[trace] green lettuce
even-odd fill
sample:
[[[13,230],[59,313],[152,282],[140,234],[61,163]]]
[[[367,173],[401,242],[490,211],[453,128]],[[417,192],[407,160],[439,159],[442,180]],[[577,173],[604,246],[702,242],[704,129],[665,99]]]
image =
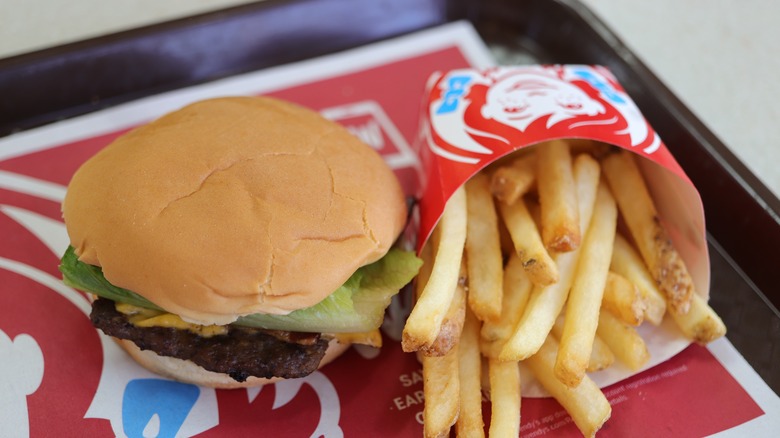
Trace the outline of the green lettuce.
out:
[[[68,286],[106,298],[111,300],[130,304],[141,307],[158,310],[164,310],[149,301],[145,298],[129,290],[115,286],[105,279],[101,268],[96,266],[87,264],[78,260],[73,247],[69,246],[62,258],[59,269],[63,276],[63,282]]]
[[[254,314],[241,317],[233,324],[267,329],[308,332],[342,333],[371,331],[381,326],[385,309],[394,295],[413,279],[423,262],[410,252],[392,248],[383,258],[369,265],[359,268],[342,286],[316,305],[295,311],[285,315]],[[150,309],[163,310],[135,292],[115,286],[106,280],[100,267],[87,264],[79,261],[73,248],[69,247],[61,259],[60,270],[66,285],[112,300]]]

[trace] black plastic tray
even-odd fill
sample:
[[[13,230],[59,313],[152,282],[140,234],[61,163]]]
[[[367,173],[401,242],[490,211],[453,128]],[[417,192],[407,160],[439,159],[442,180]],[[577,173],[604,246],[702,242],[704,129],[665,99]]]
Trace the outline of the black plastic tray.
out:
[[[606,65],[617,76],[697,187],[703,199],[712,258],[711,302],[729,327],[728,338],[775,391],[780,393],[780,318],[780,286],[776,283],[780,244],[780,201],[691,113],[601,21],[576,0],[269,0],[0,60],[0,136],[104,108],[155,93],[355,47],[459,19],[470,19],[485,40],[502,54],[504,62],[581,63]]]

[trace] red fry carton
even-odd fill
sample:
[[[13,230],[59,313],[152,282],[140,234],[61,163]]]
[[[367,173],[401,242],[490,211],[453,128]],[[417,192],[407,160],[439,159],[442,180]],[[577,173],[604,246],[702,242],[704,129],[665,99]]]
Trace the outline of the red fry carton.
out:
[[[542,66],[495,67],[480,70],[462,69],[433,75],[429,81],[422,117],[419,152],[424,176],[419,210],[418,249],[424,245],[442,214],[447,201],[454,192],[479,171],[498,159],[517,150],[554,139],[587,139],[606,143],[629,150],[642,157],[638,162],[664,225],[693,278],[696,292],[706,297],[709,289],[709,264],[702,204],[697,191],[658,135],[644,118],[635,104],[606,68],[586,65],[550,65]],[[667,321],[659,327],[639,327],[652,356],[647,368],[662,362],[676,354],[690,343]],[[618,365],[592,376],[602,387],[618,381],[634,373]],[[541,387],[524,386],[524,396],[545,395]]]

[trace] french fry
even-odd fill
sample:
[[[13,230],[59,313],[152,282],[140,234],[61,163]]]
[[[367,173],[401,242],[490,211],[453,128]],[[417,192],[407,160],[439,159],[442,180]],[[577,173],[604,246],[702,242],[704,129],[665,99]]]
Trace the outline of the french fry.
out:
[[[466,310],[466,267],[464,258],[461,268],[461,274],[452,299],[442,322],[440,331],[434,341],[431,345],[422,346],[418,351],[427,356],[442,356],[448,353],[454,346],[458,344],[464,325]]]
[[[577,154],[586,153],[591,154],[596,147],[600,145],[604,145],[604,143],[598,142],[590,139],[580,138],[574,138],[570,139],[566,139],[565,141],[569,146],[569,148],[572,154]]]
[[[440,238],[435,254],[431,274],[427,283],[407,320],[402,336],[402,349],[407,352],[416,351],[425,346],[430,346],[438,335],[441,328],[441,324],[454,294],[458,282],[461,262],[466,238],[466,227],[467,210],[465,189],[460,188],[452,196],[446,205],[442,218],[433,233],[439,233]]]
[[[702,297],[697,294],[694,294],[689,312],[685,315],[681,315],[674,313],[671,314],[677,325],[686,336],[696,342],[702,344],[706,344],[724,336],[726,332],[726,328],[721,319]]]
[[[457,420],[459,413],[459,365],[458,361],[459,355],[457,344],[447,355],[439,357],[431,357],[418,355],[422,363],[423,373],[423,389],[425,402],[423,410],[424,433],[425,437],[449,437],[450,430]]]
[[[619,360],[633,370],[638,370],[646,363],[649,358],[649,353],[644,341],[634,328],[622,322],[610,312],[605,310],[599,314],[599,322],[597,330],[598,336],[602,338]]]
[[[652,276],[667,299],[670,312],[684,314],[688,312],[694,292],[693,282],[682,259],[674,247],[660,220],[652,199],[637,165],[631,153],[625,150],[608,155],[603,161],[604,172],[612,189],[623,217]]]
[[[576,191],[578,202],[579,228],[587,230],[590,224],[592,217],[599,185],[599,180],[601,171],[600,166],[596,160],[586,154],[581,154],[574,159],[573,170],[576,187]]]
[[[554,374],[553,369],[558,351],[558,342],[551,335],[545,341],[536,354],[530,357],[524,362],[542,385],[567,411],[578,428],[584,436],[592,438],[609,418],[611,414],[611,407],[607,399],[598,387],[589,377],[585,376],[578,387],[571,388],[560,382]]]
[[[605,184],[601,183],[598,188],[595,206],[592,219],[580,249],[587,256],[580,259],[568,299],[564,328],[561,338],[554,371],[559,380],[570,387],[576,387],[584,377],[588,366],[598,323],[600,308],[607,279],[617,222],[617,207],[613,198]]]
[[[560,277],[555,263],[543,245],[539,232],[523,200],[519,199],[511,205],[499,201],[499,210],[512,239],[516,252],[523,261],[523,265],[529,277],[534,284],[545,286],[555,283]]]
[[[588,372],[593,372],[602,370],[607,368],[614,363],[615,357],[614,355],[605,342],[595,335],[594,339],[593,346],[587,369]],[[559,342],[563,332],[564,322],[564,318],[562,314],[556,321],[551,331],[551,332]]]
[[[474,313],[467,309],[465,323],[458,348],[459,362],[459,375],[460,403],[459,414],[456,424],[456,435],[466,437],[484,437],[484,424],[482,414],[481,373],[481,361],[479,345],[480,324]]]
[[[512,162],[522,157],[535,154],[535,148],[521,148],[511,153],[498,158],[487,165],[481,172],[491,175],[500,167],[511,166]]]
[[[490,191],[497,199],[508,204],[512,204],[527,192],[533,185],[535,178],[536,154],[526,154],[514,160],[509,164],[497,168],[490,178]]]
[[[643,321],[647,305],[643,299],[638,287],[619,274],[609,271],[603,297],[602,307],[610,311],[621,319],[625,323],[632,326],[639,326]]]
[[[442,327],[434,342],[429,346],[422,347],[418,352],[421,352],[428,356],[440,356],[444,355],[456,344],[461,332],[465,316],[465,281],[459,281],[452,301],[442,322]],[[423,264],[419,272],[414,285],[415,299],[418,299],[429,279],[433,265],[432,260],[434,248],[438,246],[438,234],[436,238],[432,238],[429,243],[423,247],[420,254]],[[461,269],[461,278],[465,277],[465,270],[462,262]]]
[[[524,314],[515,329],[512,336],[503,347],[499,356],[501,360],[522,360],[535,353],[541,346],[549,333],[567,298],[573,279],[580,252],[576,250],[570,252],[557,254],[555,259],[559,272],[559,282],[543,287],[536,286],[532,292]],[[574,168],[575,188],[578,199],[578,216],[581,228],[587,228],[592,216],[599,184],[600,167],[596,161],[587,155],[582,155],[575,158]]]
[[[502,270],[503,260],[501,251],[498,224],[498,220],[490,190],[490,181],[487,175],[478,174],[466,183],[467,205],[467,236],[465,244],[469,283],[468,303],[478,319],[482,321],[498,319],[501,312],[503,275]]]
[[[514,245],[510,234],[503,220],[499,214],[498,220],[498,224],[500,241],[501,250],[502,254],[505,259],[509,257],[510,255],[515,253]]]
[[[554,140],[538,147],[537,154],[537,184],[542,213],[542,238],[546,247],[554,251],[563,252],[571,251],[579,247],[581,239],[581,232],[579,224],[576,190],[572,170],[572,161],[568,144],[560,140]]]
[[[611,366],[615,360],[615,356],[607,344],[597,335],[594,339],[593,347],[587,368],[587,372],[593,372],[605,369]]]
[[[414,282],[414,293],[415,301],[419,298],[428,281],[431,274],[433,262],[433,254],[438,244],[437,239],[431,238],[429,242],[422,249],[419,255],[423,263]]]
[[[520,361],[534,354],[539,349],[552,328],[555,320],[560,313],[566,300],[573,279],[578,257],[578,252],[558,253],[557,259],[560,275],[558,282],[548,286],[535,286],[532,291],[526,308],[512,335],[503,346],[498,358],[503,361]]]
[[[494,359],[489,359],[490,394],[491,402],[491,420],[489,428],[489,437],[518,437],[520,430],[521,386],[519,369],[517,362],[504,362]]]
[[[510,336],[525,310],[533,285],[523,269],[522,262],[516,254],[512,254],[504,270],[503,293],[503,303],[500,318],[496,321],[486,321],[481,327],[481,349],[483,354],[492,358],[498,358],[501,349]]]
[[[574,155],[586,153],[593,157],[598,158],[609,152],[613,147],[607,143],[586,139],[569,139],[566,140],[570,147],[571,154]]]
[[[638,288],[646,307],[644,313],[644,319],[655,325],[659,325],[662,321],[663,317],[666,312],[666,301],[651,276],[639,254],[634,249],[628,241],[618,233],[615,239],[610,270],[624,277]]]

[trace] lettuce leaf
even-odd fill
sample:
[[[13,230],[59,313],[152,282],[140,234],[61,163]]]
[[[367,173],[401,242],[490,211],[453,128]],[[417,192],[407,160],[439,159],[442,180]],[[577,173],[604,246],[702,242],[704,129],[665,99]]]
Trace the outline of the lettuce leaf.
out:
[[[100,267],[84,263],[78,260],[73,247],[69,246],[62,258],[59,269],[63,276],[63,282],[68,286],[109,299],[134,305],[140,307],[148,308],[158,310],[164,310],[149,301],[145,298],[129,290],[115,286],[106,280]]]
[[[295,311],[287,315],[254,314],[241,317],[233,324],[267,329],[308,332],[342,333],[371,331],[378,328],[382,323],[384,312],[390,301],[417,273],[423,262],[412,253],[397,249],[391,249],[382,259],[358,269],[342,286],[316,305]],[[115,286],[106,280],[100,267],[87,264],[79,261],[73,248],[69,247],[62,258],[60,268],[66,285],[109,299],[151,309],[163,310],[135,292]]]

